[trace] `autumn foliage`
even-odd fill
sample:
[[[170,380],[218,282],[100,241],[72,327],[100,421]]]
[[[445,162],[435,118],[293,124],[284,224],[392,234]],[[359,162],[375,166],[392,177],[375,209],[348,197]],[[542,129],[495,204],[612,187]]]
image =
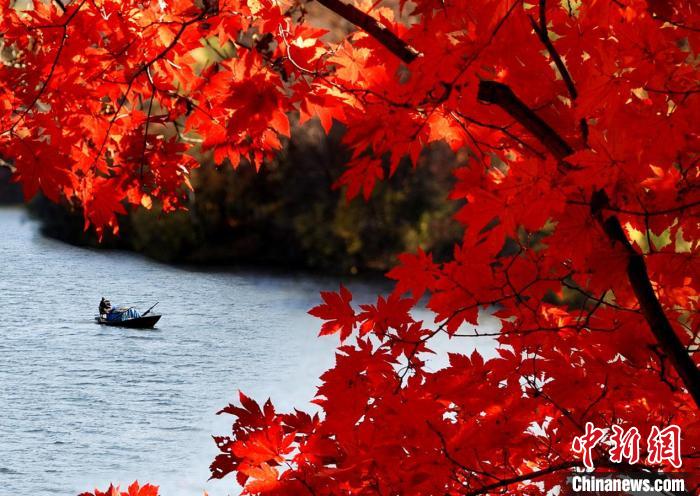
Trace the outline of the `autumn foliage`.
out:
[[[405,160],[414,165],[424,146],[442,140],[454,150],[469,149],[469,161],[456,171],[451,197],[463,205],[457,214],[465,232],[450,261],[437,264],[428,252],[406,253],[388,276],[397,282],[392,294],[358,306],[347,289],[322,294],[322,303],[310,312],[324,321],[320,332],[340,337],[335,366],[323,374],[315,400],[321,413],[278,412],[270,401],[262,405],[243,395],[221,412],[234,416],[232,436],[214,438],[221,452],[210,468],[215,479],[232,475],[249,494],[549,494],[582,462],[571,446],[589,421],[600,428],[635,427],[644,433],[673,424],[681,427],[683,468],[689,493],[697,492],[700,445],[700,375],[698,371],[700,248],[700,69],[700,14],[694,2],[675,0],[550,1],[490,0],[401,0],[397,6],[360,0],[354,7],[336,0],[318,1],[359,28],[337,42],[313,24],[302,4],[284,0],[156,1],[79,0],[64,4],[56,0],[24,10],[2,3],[0,30],[3,34],[5,64],[1,69],[0,156],[12,166],[28,198],[37,192],[84,207],[86,225],[117,231],[117,217],[128,205],[149,207],[156,200],[167,210],[180,208],[195,154],[209,153],[217,163],[235,167],[244,160],[260,167],[290,133],[289,115],[320,120],[327,131],[336,120],[346,126],[345,142],[353,156],[338,184],[350,198],[371,195],[375,184],[393,173]],[[636,466],[614,462],[603,444],[592,453],[595,466],[607,470],[671,470],[669,463],[648,456],[645,444]],[[497,354],[489,360],[470,350],[483,311],[493,311],[500,327],[492,332]],[[449,335],[450,349],[441,367],[431,366],[432,339]],[[433,322],[416,321],[411,312],[422,298],[434,316]],[[209,45],[221,54],[205,66],[198,62],[197,51]]]
[[[90,492],[83,493],[78,496],[158,496],[158,487],[148,484],[141,487],[137,481],[129,486],[126,491],[120,491],[119,487],[110,486],[105,492],[97,490]]]

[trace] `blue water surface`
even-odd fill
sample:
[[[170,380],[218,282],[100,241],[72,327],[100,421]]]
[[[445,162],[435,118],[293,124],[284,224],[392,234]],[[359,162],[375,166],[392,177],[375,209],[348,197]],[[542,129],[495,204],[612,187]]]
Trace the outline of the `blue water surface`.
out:
[[[308,407],[321,373],[333,363],[336,338],[317,339],[319,322],[305,312],[319,302],[318,290],[338,288],[339,279],[242,271],[200,271],[163,265],[129,253],[81,249],[42,237],[22,209],[0,208],[0,496],[45,495],[71,495],[96,487],[105,488],[109,482],[152,481],[160,485],[164,496],[201,496],[204,489],[214,496],[239,493],[233,478],[208,482],[208,466],[217,452],[210,435],[227,433],[231,421],[215,412],[237,397],[239,388],[260,401],[270,396],[280,408]],[[154,331],[142,331],[100,326],[93,321],[101,295],[121,304],[133,304],[143,311],[159,300],[156,310],[164,316]],[[386,288],[379,283],[352,283],[358,299],[367,301]]]

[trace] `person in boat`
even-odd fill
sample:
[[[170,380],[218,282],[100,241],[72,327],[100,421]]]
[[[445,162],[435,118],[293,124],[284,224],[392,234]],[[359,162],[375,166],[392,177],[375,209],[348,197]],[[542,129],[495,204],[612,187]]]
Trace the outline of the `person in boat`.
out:
[[[110,313],[112,309],[111,304],[111,302],[103,297],[102,296],[99,306],[99,315],[101,316],[105,316]]]
[[[139,313],[134,307],[123,307],[113,308],[110,301],[102,297],[99,307],[99,313],[101,317],[109,321],[122,321],[141,317]]]

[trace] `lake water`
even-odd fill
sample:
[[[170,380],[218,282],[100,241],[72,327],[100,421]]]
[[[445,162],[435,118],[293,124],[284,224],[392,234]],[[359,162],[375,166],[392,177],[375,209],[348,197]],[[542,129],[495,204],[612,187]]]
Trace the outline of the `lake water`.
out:
[[[238,388],[261,401],[270,396],[281,409],[308,408],[320,374],[332,364],[336,338],[316,338],[319,322],[305,313],[319,301],[318,290],[338,288],[339,279],[302,276],[280,276],[250,272],[194,271],[162,265],[131,254],[82,249],[43,238],[21,209],[0,208],[0,495],[72,495],[96,487],[105,489],[111,480],[123,485],[135,479],[160,484],[163,496],[223,495],[238,493],[234,478],[208,482],[208,466],[217,452],[210,435],[228,433],[230,417],[216,417],[215,412],[237,397]],[[102,294],[116,304],[133,304],[142,310],[159,300],[157,310],[164,315],[156,330],[142,331],[97,326],[92,320]],[[383,288],[378,282],[349,284],[359,302],[372,301]]]

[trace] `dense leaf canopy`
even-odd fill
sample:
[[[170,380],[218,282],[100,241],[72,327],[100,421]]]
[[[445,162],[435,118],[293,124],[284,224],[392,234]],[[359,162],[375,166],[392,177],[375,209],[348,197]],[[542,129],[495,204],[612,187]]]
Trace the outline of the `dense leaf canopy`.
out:
[[[234,473],[247,494],[544,494],[560,485],[582,458],[571,447],[589,421],[601,428],[637,427],[644,437],[655,427],[681,426],[683,470],[691,494],[698,486],[700,380],[697,367],[700,206],[700,72],[700,14],[694,2],[678,0],[570,0],[528,3],[518,0],[403,0],[393,8],[363,0],[352,7],[336,0],[319,2],[359,27],[341,41],[330,39],[307,17],[304,5],[281,0],[159,1],[81,0],[63,4],[56,0],[23,9],[3,3],[0,12],[4,65],[1,69],[0,156],[12,166],[28,198],[40,190],[51,199],[64,198],[83,207],[87,225],[114,230],[126,204],[149,206],[157,199],[166,210],[179,208],[197,153],[212,153],[215,161],[235,167],[244,159],[258,166],[280,149],[290,130],[288,115],[298,113],[302,122],[317,117],[328,131],[334,120],[344,124],[352,158],[338,184],[350,197],[371,195],[373,187],[408,157],[414,164],[425,145],[442,139],[455,150],[469,148],[470,161],[458,170],[451,197],[466,203],[456,216],[465,229],[451,261],[438,264],[425,252],[403,254],[389,276],[397,282],[393,294],[356,307],[348,290],[329,292],[311,313],[325,320],[320,333],[340,335],[336,365],[322,376],[316,400],[322,413],[278,413],[269,401],[262,406],[243,395],[222,412],[235,416],[232,436],[215,438],[221,452],[212,465],[213,478]],[[492,309],[499,320],[497,357],[486,360],[477,353],[465,354],[483,309]],[[451,336],[447,366],[437,369],[426,362],[434,336]],[[625,472],[629,465],[615,463],[601,444],[592,454],[595,466]],[[649,458],[644,442],[638,469],[671,469],[667,462]],[[435,322],[416,321],[411,311],[423,296]],[[220,55],[205,65],[196,54],[209,46]]]

